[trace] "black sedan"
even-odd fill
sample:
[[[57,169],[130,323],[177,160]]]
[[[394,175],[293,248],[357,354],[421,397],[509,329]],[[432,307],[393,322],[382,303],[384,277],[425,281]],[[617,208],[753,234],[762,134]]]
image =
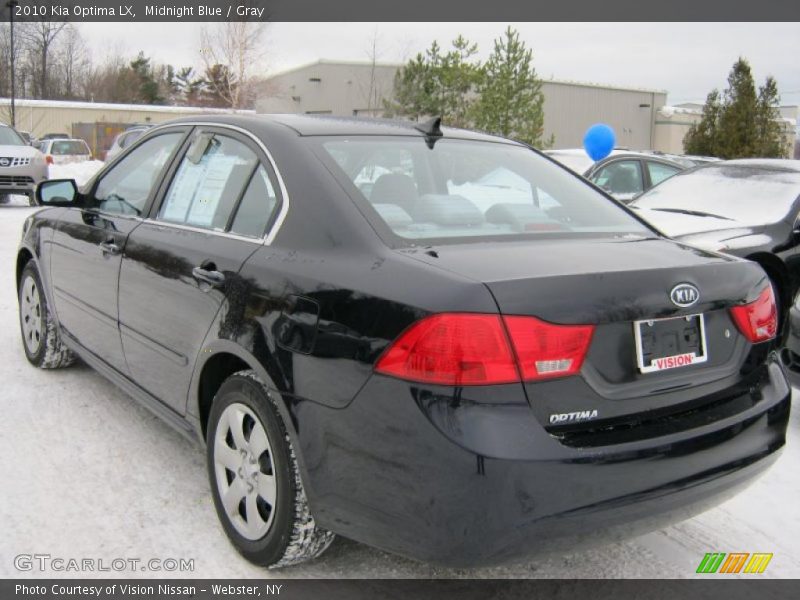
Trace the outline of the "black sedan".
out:
[[[670,237],[707,250],[726,253],[756,261],[764,268],[775,289],[782,319],[784,319],[800,286],[800,161],[772,159],[744,159],[713,163],[681,173],[641,196],[631,204],[637,213]]]
[[[288,565],[319,555],[337,534],[411,557],[448,565],[484,565],[559,546],[631,535],[689,517],[734,494],[774,462],[785,440],[791,392],[773,347],[777,321],[771,286],[758,264],[696,249],[666,239],[580,178],[520,144],[482,134],[422,124],[291,116],[182,119],[152,128],[79,191],[72,180],[44,182],[36,195],[44,208],[27,219],[16,265],[21,327],[27,359],[40,368],[65,367],[78,356],[180,431],[205,440],[211,492],[224,530],[237,550],[258,565]]]

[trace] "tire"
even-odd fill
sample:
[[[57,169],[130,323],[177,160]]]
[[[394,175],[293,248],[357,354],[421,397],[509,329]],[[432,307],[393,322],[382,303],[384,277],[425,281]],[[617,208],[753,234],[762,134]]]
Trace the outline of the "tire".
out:
[[[266,386],[252,370],[237,372],[224,381],[214,399],[207,428],[207,461],[209,481],[218,517],[229,539],[238,552],[251,562],[260,566],[281,567],[300,563],[314,558],[325,552],[335,535],[317,526],[309,510],[294,451],[282,419]]]
[[[7,194],[0,194],[0,205],[4,205],[9,203],[11,198],[11,196]]]
[[[67,367],[75,361],[75,355],[62,342],[56,322],[48,307],[37,268],[33,261],[29,261],[24,268],[21,275],[18,295],[20,324],[24,351],[29,362],[35,366],[44,369],[53,369]]]

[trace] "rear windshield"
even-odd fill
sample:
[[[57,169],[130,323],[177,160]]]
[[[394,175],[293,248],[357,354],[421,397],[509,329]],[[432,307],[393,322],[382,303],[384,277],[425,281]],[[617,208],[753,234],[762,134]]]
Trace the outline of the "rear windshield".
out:
[[[512,144],[440,138],[430,149],[423,138],[398,137],[375,137],[329,138],[320,140],[323,158],[350,186],[358,201],[376,214],[396,235],[409,240],[437,240],[445,238],[493,238],[499,236],[533,236],[549,234],[653,234],[647,228],[621,208],[582,180],[528,149]]]
[[[800,195],[800,172],[789,168],[760,166],[737,163],[713,163],[704,167],[680,173],[648,191],[632,203],[633,207],[667,211],[693,211],[740,221],[753,225],[774,223],[782,220],[788,215]]]
[[[55,155],[85,155],[90,154],[89,149],[85,142],[78,140],[68,140],[64,141],[53,141],[51,147],[50,154]]]
[[[12,129],[8,127],[0,127],[0,145],[6,145],[19,146],[26,145],[23,139]]]

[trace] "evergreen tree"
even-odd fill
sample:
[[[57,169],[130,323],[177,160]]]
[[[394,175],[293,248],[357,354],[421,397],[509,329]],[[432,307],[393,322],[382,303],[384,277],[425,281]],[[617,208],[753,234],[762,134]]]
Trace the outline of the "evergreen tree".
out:
[[[474,61],[473,57],[477,52],[477,46],[460,36],[452,44],[452,50],[444,53],[436,40],[424,54],[420,53],[406,65],[396,73],[394,85],[394,101],[384,103],[387,115],[399,115],[418,120],[424,117],[441,116],[446,125],[462,127],[469,126],[470,109],[475,97],[474,90],[482,78],[482,70],[479,62]]]
[[[146,57],[143,52],[139,52],[138,56],[130,63],[130,67],[138,82],[138,88],[136,92],[137,99],[142,102],[148,104],[163,104],[164,98],[160,95],[158,83],[153,75],[153,70],[150,63],[150,59]]]
[[[708,94],[703,110],[703,114],[700,121],[691,125],[689,130],[684,138],[684,149],[687,154],[706,156],[715,156],[717,152],[717,137],[719,130],[719,122],[722,109],[719,90],[714,89]]]
[[[757,105],[756,122],[758,144],[757,155],[763,157],[770,157],[783,156],[785,152],[782,128],[779,120],[780,114],[777,108],[780,103],[780,98],[775,80],[772,76],[768,76],[764,84],[759,90]]]
[[[542,82],[538,77],[532,63],[532,53],[519,38],[518,32],[509,27],[502,38],[495,40],[494,49],[484,68],[484,76],[477,90],[479,97],[473,108],[474,122],[477,127],[496,134],[514,138],[532,145],[547,146],[552,144],[552,138],[543,144],[544,114],[544,97],[542,91]]]
[[[691,127],[684,138],[684,147],[687,153],[714,156],[727,159],[753,157],[781,157],[785,155],[784,141],[777,111],[779,100],[777,84],[772,76],[768,78],[757,94],[750,66],[746,59],[740,58],[734,65],[728,77],[728,86],[721,98],[717,89],[708,94],[701,120]]]

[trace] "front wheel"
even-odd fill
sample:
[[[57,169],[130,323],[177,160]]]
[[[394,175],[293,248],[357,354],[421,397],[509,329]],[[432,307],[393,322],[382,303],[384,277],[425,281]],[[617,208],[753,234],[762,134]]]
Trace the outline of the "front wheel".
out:
[[[75,356],[62,342],[56,321],[50,311],[43,290],[39,274],[34,261],[29,261],[22,271],[19,287],[19,314],[21,331],[25,353],[28,360],[33,365],[43,369],[54,369],[68,366],[75,361]]]
[[[207,459],[210,484],[218,516],[228,537],[236,549],[251,562],[263,566],[282,567],[312,559],[324,552],[333,540],[333,534],[317,526],[309,510],[295,455],[283,422],[266,386],[253,371],[242,371],[231,376],[223,383],[214,399],[207,430]]]

